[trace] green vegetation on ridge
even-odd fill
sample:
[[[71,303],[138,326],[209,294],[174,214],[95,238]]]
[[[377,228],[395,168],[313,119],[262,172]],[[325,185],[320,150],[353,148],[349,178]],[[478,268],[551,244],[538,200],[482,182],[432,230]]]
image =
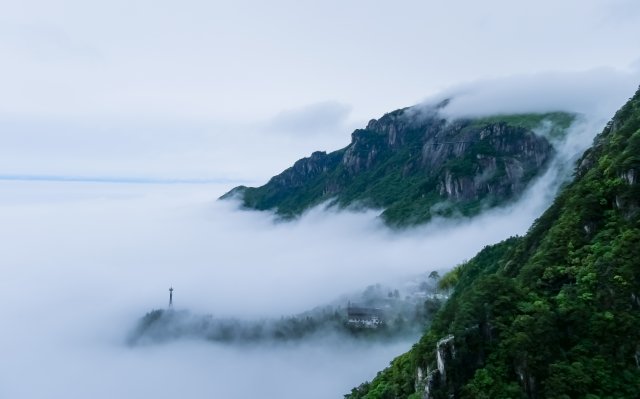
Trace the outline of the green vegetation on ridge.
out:
[[[324,202],[341,207],[363,207],[383,210],[381,217],[391,226],[403,226],[425,222],[435,216],[475,215],[485,208],[504,204],[516,199],[532,179],[544,171],[553,154],[549,140],[564,134],[574,119],[574,115],[560,112],[537,114],[502,115],[472,119],[445,120],[436,113],[427,117],[417,117],[403,108],[388,114],[353,133],[351,144],[345,148],[328,154],[316,151],[311,157],[302,159],[263,186],[255,188],[239,187],[222,197],[239,196],[246,208],[274,211],[283,218],[295,217],[311,207]],[[540,137],[533,132],[537,129],[547,130],[545,137]]]
[[[481,117],[474,120],[473,124],[480,126],[503,122],[513,126],[521,127],[530,130],[539,128],[545,121],[549,123],[550,130],[549,135],[552,137],[556,137],[565,133],[566,129],[570,127],[576,117],[574,115],[562,112],[550,112],[552,113],[532,114],[509,114],[497,115],[485,117]]]

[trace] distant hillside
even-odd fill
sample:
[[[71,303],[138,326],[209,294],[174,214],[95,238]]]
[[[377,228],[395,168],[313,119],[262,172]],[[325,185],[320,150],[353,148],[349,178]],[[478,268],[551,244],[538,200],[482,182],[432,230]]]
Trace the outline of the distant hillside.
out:
[[[484,249],[474,258],[442,277],[441,284],[455,287],[454,293],[436,317],[431,327],[410,352],[397,358],[370,383],[363,384],[345,397],[352,399],[405,398],[419,399],[462,398],[476,399],[537,398],[640,398],[640,89],[633,98],[619,111],[579,162],[574,181],[564,188],[553,204],[532,226],[526,236],[507,240]]]
[[[399,289],[379,284],[367,286],[361,293],[346,295],[330,304],[324,305],[296,315],[251,320],[234,318],[224,318],[192,313],[186,310],[158,309],[149,312],[141,318],[129,335],[127,342],[132,346],[159,343],[182,339],[192,339],[239,345],[273,344],[287,342],[296,342],[330,336],[335,336],[343,340],[372,340],[417,339],[447,296],[437,292],[436,283],[437,279],[432,272],[428,277],[424,275],[404,282]]]
[[[387,114],[378,120],[371,120],[365,129],[354,130],[349,146],[331,153],[315,152],[309,157],[302,159],[263,186],[255,188],[239,186],[221,198],[239,197],[245,207],[260,210],[273,210],[284,218],[294,217],[313,206],[325,202],[341,207],[353,206],[382,209],[382,217],[389,225],[400,226],[424,222],[436,215],[449,216],[453,214],[474,215],[483,208],[503,204],[518,197],[533,178],[543,173],[554,153],[549,138],[563,134],[575,117],[566,113],[506,115],[472,119],[447,120],[437,112],[448,103],[444,102],[431,109],[404,108]],[[535,128],[544,131],[544,135],[534,133]]]

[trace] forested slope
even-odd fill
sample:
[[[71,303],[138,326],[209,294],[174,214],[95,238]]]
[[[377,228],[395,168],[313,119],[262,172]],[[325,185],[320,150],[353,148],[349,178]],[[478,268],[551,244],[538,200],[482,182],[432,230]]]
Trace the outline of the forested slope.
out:
[[[371,382],[354,389],[348,398],[581,398],[639,398],[640,392],[640,90],[618,112],[578,163],[574,181],[564,188],[552,205],[533,225],[524,237],[513,238],[486,248],[471,260],[455,269],[442,280],[455,287],[455,291],[430,328],[410,352],[396,359]]]

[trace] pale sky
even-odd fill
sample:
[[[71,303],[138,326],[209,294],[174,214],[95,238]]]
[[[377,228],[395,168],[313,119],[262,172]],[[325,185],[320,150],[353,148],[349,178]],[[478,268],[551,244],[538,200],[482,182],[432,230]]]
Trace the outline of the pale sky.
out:
[[[601,71],[599,89],[607,91],[608,76],[617,76],[613,110],[636,89],[640,55],[640,2],[635,0],[489,1],[228,1],[173,1],[1,0],[0,5],[0,142],[0,175],[33,175],[232,179],[263,180],[314,150],[332,150],[348,144],[351,131],[383,113],[420,102],[442,91],[482,81],[532,79],[553,73],[556,97],[558,85],[577,73],[589,84],[591,71]],[[580,80],[569,85],[574,89],[583,85]],[[573,92],[560,93],[569,99]]]

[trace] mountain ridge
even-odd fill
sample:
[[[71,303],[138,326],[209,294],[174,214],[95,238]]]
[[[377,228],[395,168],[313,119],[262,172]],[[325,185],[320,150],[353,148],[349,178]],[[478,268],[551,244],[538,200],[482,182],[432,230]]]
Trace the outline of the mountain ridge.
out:
[[[309,208],[325,202],[332,206],[344,207],[360,207],[382,209],[382,218],[391,226],[406,226],[425,222],[436,216],[451,216],[457,214],[473,216],[485,208],[501,205],[517,199],[531,181],[545,170],[555,153],[552,142],[564,134],[575,119],[574,113],[554,112],[539,114],[519,114],[449,120],[439,113],[449,103],[445,101],[434,107],[419,110],[415,107],[402,108],[370,121],[364,129],[356,129],[351,136],[351,143],[344,148],[330,153],[316,151],[309,157],[296,161],[293,166],[273,177],[264,186],[255,187],[238,186],[220,198],[239,198],[246,209],[274,210],[278,216],[286,219],[296,217]]]

